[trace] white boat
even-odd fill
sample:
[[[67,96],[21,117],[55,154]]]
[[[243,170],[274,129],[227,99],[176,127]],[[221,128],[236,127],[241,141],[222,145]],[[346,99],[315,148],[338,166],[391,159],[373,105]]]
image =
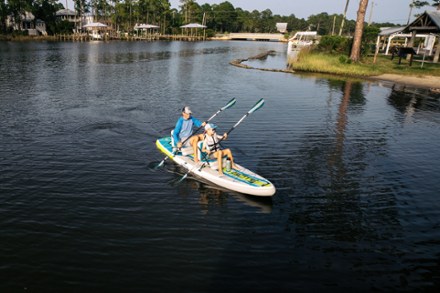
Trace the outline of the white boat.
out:
[[[310,47],[316,42],[317,38],[317,32],[315,31],[301,31],[296,33],[293,37],[288,40],[288,47],[287,52],[289,59],[294,59],[295,62],[298,57],[298,53],[305,48],[309,48]]]
[[[235,168],[228,169],[223,167],[223,175],[219,175],[218,171],[209,165],[215,165],[216,160],[210,161],[210,164],[205,163],[202,168],[203,161],[195,164],[193,154],[187,155],[183,155],[179,152],[178,154],[174,154],[171,142],[171,137],[165,137],[157,140],[156,145],[160,151],[173,160],[177,164],[183,167],[189,171],[195,176],[224,188],[237,192],[257,196],[264,196],[269,197],[274,195],[276,191],[275,186],[268,180],[236,163],[235,162]]]
[[[97,31],[92,31],[92,33],[90,35],[93,40],[102,40],[102,35]]]

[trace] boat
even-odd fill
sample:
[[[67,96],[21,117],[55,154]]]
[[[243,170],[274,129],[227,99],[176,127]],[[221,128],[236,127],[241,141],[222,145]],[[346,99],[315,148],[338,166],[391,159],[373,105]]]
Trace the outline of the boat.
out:
[[[92,33],[90,35],[93,40],[102,40],[102,35],[97,31],[92,31]]]
[[[287,52],[289,59],[295,61],[298,59],[298,55],[301,50],[311,47],[316,41],[317,39],[317,32],[315,31],[298,31],[300,32],[296,32],[294,36],[288,40],[288,47]]]
[[[211,160],[194,163],[194,154],[186,154],[179,151],[176,155],[174,152],[171,141],[171,137],[165,137],[157,139],[156,144],[157,148],[176,163],[186,169],[195,176],[203,180],[232,191],[255,196],[269,197],[274,195],[276,191],[275,187],[270,181],[240,165],[235,162],[235,168],[223,168],[223,175],[219,175],[218,170],[214,168],[217,160]],[[228,164],[222,164],[225,166]]]

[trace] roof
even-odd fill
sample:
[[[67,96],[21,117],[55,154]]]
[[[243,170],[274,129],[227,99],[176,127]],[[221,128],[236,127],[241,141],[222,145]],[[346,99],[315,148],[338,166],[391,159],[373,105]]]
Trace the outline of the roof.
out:
[[[440,11],[438,10],[434,11],[428,11],[426,12],[434,23],[440,28]]]
[[[418,33],[440,33],[440,13],[439,9],[434,11],[426,11],[411,23],[405,27],[404,31],[402,32],[410,32],[415,31]]]
[[[76,12],[69,9],[61,9],[56,12],[56,16],[75,16],[76,14]]]
[[[192,23],[185,25],[179,27],[184,28],[206,28],[206,26],[196,23]]]
[[[382,36],[387,36],[400,33],[406,28],[403,26],[400,27],[388,27],[380,28],[380,31],[379,35]]]
[[[140,29],[146,29],[159,28],[159,26],[150,24],[136,24],[134,27],[135,30]]]
[[[89,23],[83,26],[83,28],[103,28],[108,26],[104,24],[99,22],[95,22],[93,23]]]
[[[283,33],[287,31],[287,27],[288,23],[276,23],[277,30]]]
[[[30,12],[29,11],[25,11],[25,12],[21,14],[21,20],[23,21],[27,21],[29,22],[35,20],[35,16]]]

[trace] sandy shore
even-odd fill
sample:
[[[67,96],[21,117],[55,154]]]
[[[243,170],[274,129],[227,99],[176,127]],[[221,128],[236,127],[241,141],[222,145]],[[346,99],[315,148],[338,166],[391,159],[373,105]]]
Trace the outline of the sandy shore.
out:
[[[428,88],[435,90],[440,90],[440,76],[412,76],[392,74],[383,74],[377,76],[369,77],[370,79],[377,80],[387,81],[406,85],[411,86],[419,87]]]

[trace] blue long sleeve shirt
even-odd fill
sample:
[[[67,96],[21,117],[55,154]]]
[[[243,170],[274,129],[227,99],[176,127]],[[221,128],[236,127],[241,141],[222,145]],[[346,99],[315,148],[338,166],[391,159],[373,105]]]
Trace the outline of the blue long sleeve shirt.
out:
[[[174,146],[177,146],[177,143],[191,136],[192,134],[192,129],[194,124],[196,127],[200,127],[202,123],[202,122],[195,118],[191,116],[188,120],[186,120],[182,117],[179,118],[174,129],[173,136],[174,142]]]

